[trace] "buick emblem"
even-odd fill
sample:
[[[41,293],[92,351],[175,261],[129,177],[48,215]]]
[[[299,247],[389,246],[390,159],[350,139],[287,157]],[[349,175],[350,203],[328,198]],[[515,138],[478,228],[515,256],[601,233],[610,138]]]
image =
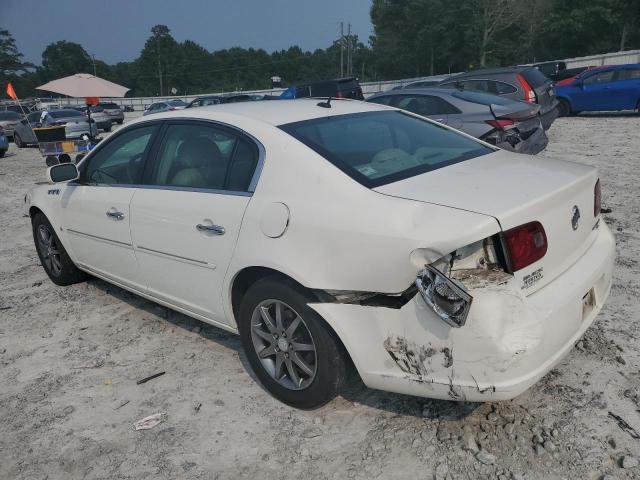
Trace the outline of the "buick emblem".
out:
[[[578,207],[579,206],[573,206],[571,214],[571,224],[574,231],[578,229],[579,225],[580,217],[580,211]]]

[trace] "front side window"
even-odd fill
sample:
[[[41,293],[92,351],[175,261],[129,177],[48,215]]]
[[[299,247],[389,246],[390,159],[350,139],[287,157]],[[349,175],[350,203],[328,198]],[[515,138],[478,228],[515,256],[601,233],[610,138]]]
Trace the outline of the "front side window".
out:
[[[367,187],[372,188],[407,178],[495,151],[475,140],[444,127],[399,111],[378,111],[328,117],[286,124],[279,127],[315,151],[352,178]]]
[[[88,184],[113,185],[128,185],[140,183],[140,180],[145,154],[150,146],[151,140],[158,127],[157,124],[132,129],[116,136],[102,146],[81,165],[80,182]]]
[[[606,83],[611,82],[613,78],[614,73],[613,69],[609,71],[606,71],[595,74],[584,79],[583,84],[586,85],[594,85]]]
[[[170,124],[167,128],[160,150],[153,165],[145,175],[144,183],[150,185],[213,190],[247,191],[258,161],[258,150],[254,143],[227,128],[208,125],[188,123],[190,124]]]

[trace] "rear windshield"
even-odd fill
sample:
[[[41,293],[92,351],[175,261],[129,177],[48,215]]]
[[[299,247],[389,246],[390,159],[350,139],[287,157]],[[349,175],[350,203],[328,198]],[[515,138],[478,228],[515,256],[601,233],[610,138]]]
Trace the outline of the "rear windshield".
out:
[[[169,103],[167,104],[174,106],[186,106],[186,103],[181,100],[171,100],[165,103]]]
[[[48,112],[51,117],[56,118],[79,117],[84,117],[84,115],[80,112],[75,110],[67,109],[64,110],[60,109],[61,110],[56,110],[50,111]]]
[[[118,109],[120,108],[117,104],[113,103],[101,103],[98,105],[106,109]]]
[[[382,112],[368,112],[322,118],[283,125],[280,128],[308,146],[358,182],[369,188],[373,188],[417,175],[495,151],[474,140],[444,127],[399,111],[384,111]]]
[[[0,120],[16,120],[20,119],[20,115],[18,113],[10,111],[0,111]]]
[[[527,68],[520,73],[525,79],[529,85],[535,89],[541,86],[550,81],[542,72],[535,68]]]
[[[508,98],[503,97],[491,94],[487,94],[479,92],[467,91],[459,91],[457,90],[451,93],[451,96],[466,101],[478,104],[490,106],[492,104],[504,106],[513,104],[515,102]]]

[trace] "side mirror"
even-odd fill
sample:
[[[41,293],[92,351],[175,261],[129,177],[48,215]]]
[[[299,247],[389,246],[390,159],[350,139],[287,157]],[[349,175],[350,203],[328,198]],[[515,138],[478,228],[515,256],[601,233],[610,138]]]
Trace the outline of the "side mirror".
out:
[[[79,173],[77,168],[75,164],[71,163],[60,163],[62,164],[55,165],[48,168],[47,173],[47,178],[51,183],[55,183],[64,182],[77,179],[79,177]]]

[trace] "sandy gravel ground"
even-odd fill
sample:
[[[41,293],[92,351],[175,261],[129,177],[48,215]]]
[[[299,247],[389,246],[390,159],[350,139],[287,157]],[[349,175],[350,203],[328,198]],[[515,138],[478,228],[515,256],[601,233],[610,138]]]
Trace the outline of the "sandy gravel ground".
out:
[[[493,404],[465,404],[422,399],[375,391],[357,385],[324,408],[310,412],[296,411],[274,400],[251,378],[237,337],[156,305],[96,279],[64,289],[53,285],[42,270],[33,246],[29,219],[23,215],[23,195],[32,184],[44,178],[43,162],[35,149],[17,151],[14,145],[0,167],[0,479],[269,479],[292,478],[319,479],[367,478],[396,479],[640,479],[640,441],[621,429],[608,412],[619,415],[640,433],[640,157],[640,116],[592,116],[557,120],[550,131],[550,146],[542,155],[581,162],[600,167],[604,204],[613,211],[604,217],[616,236],[618,251],[612,294],[598,319],[571,355],[534,387],[513,401]],[[148,431],[133,431],[132,423],[156,412],[167,412],[167,421]],[[140,386],[135,380],[163,370],[167,374]]]

